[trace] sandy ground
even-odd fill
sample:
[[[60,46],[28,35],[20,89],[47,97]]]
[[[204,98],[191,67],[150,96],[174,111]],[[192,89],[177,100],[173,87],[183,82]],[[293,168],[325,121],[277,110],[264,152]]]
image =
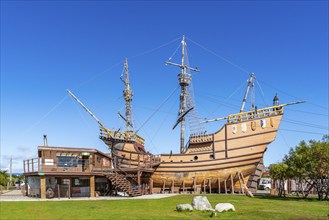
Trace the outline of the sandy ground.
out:
[[[146,195],[135,197],[100,197],[96,198],[84,197],[77,197],[69,199],[67,198],[63,198],[57,199],[59,198],[48,199],[40,200],[42,199],[38,198],[23,196],[20,190],[14,190],[10,191],[4,191],[0,196],[0,202],[23,201],[69,201],[90,200],[112,200],[133,199],[158,199],[165,198],[177,195],[179,194],[158,194]]]

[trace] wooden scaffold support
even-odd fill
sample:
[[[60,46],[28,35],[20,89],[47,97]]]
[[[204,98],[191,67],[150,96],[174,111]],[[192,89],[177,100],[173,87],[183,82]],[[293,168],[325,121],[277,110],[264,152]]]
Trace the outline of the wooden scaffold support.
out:
[[[254,197],[252,193],[248,188],[245,183],[244,177],[242,172],[240,172],[240,176],[242,181],[242,185],[246,191],[246,194],[251,197]]]
[[[234,183],[232,174],[230,174],[231,184],[231,194],[234,194]]]

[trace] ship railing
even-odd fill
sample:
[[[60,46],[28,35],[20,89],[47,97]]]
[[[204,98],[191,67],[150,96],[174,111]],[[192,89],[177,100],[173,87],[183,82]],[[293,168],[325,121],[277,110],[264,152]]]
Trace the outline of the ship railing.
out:
[[[271,106],[273,107],[268,107],[260,109],[252,110],[254,111],[243,112],[236,114],[232,114],[227,117],[227,123],[234,123],[252,120],[255,119],[259,119],[271,116],[279,115],[283,114],[283,107],[281,106]]]
[[[131,131],[128,131],[122,132],[118,130],[117,131],[113,130],[109,130],[104,128],[101,128],[100,131],[100,136],[103,137],[111,139],[116,139],[124,141],[135,141],[140,144],[143,145],[144,145],[145,141],[142,137],[135,133]]]

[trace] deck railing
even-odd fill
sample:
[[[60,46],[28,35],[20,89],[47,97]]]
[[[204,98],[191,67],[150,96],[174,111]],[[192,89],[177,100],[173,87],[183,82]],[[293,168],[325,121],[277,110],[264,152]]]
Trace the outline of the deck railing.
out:
[[[271,116],[284,114],[283,113],[283,107],[277,106],[271,106],[273,107],[269,107],[256,110],[252,111],[238,113],[236,114],[232,114],[227,117],[227,123],[234,123],[251,120],[260,118],[259,119]]]
[[[79,159],[74,163],[70,164],[66,164],[60,163],[60,166],[57,159],[32,158],[34,159],[24,160],[23,163],[23,167],[24,173],[43,172],[109,172],[113,171],[113,168],[111,164],[106,166],[103,165],[103,161],[101,161],[100,165],[95,166],[94,164],[90,164],[90,160],[88,159]]]
[[[142,137],[135,133],[127,131],[123,132],[111,130],[106,129],[102,128],[101,127],[100,133],[100,137],[114,139],[116,139],[124,141],[135,141],[140,144],[143,145],[144,145],[145,141]]]

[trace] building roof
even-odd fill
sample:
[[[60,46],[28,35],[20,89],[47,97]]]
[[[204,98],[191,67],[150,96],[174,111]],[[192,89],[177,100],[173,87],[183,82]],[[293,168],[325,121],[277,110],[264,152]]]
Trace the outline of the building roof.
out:
[[[41,150],[54,150],[59,151],[80,152],[97,153],[98,153],[106,157],[112,158],[111,157],[111,155],[109,154],[104,153],[96,149],[92,148],[80,148],[68,147],[64,147],[46,146],[38,146],[38,151]]]

